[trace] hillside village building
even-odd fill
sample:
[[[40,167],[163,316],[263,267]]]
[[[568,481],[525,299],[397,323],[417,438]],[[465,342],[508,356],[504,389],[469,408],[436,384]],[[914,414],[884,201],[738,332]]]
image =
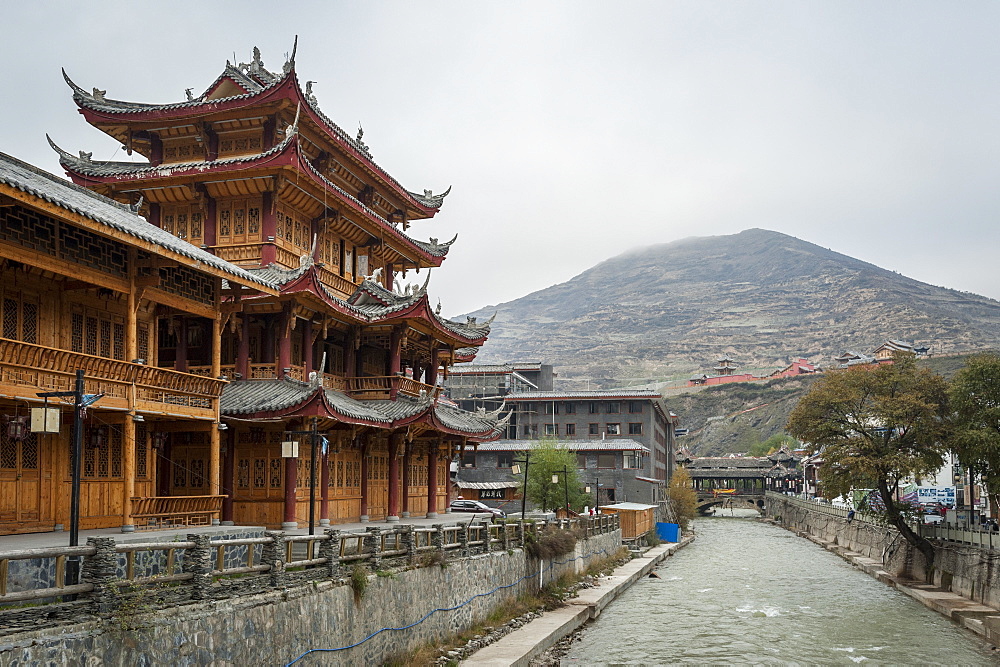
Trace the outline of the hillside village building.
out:
[[[435,514],[448,507],[448,462],[463,445],[496,439],[506,428],[498,413],[470,413],[439,399],[438,369],[472,359],[489,334],[490,323],[442,319],[427,297],[428,269],[441,265],[454,241],[418,240],[406,233],[413,222],[434,217],[448,193],[410,193],[376,163],[360,135],[351,138],[321,111],[308,83],[303,91],[296,74],[295,51],[279,72],[269,71],[255,48],[251,63],[228,64],[203,94],[169,105],[123,102],[67,81],[83,118],[147,162],[101,162],[54,147],[76,187],[7,156],[0,158],[0,323],[0,409],[6,417],[0,440],[0,533],[50,530],[67,523],[70,430],[64,418],[58,433],[32,435],[25,427],[28,408],[42,405],[38,392],[71,388],[75,369],[85,370],[87,393],[105,395],[87,411],[81,492],[81,528],[134,528],[213,522],[293,527],[310,517],[310,486],[317,499],[311,510],[321,523]],[[417,285],[399,285],[412,272],[423,272]],[[318,442],[314,475],[311,442]]]
[[[499,409],[503,406],[505,397],[512,393],[537,390],[544,391],[552,391],[555,374],[551,365],[534,362],[511,362],[504,364],[483,364],[471,363],[459,365],[449,369],[449,373],[440,382],[448,396],[462,408],[470,411],[482,408],[491,411]]]

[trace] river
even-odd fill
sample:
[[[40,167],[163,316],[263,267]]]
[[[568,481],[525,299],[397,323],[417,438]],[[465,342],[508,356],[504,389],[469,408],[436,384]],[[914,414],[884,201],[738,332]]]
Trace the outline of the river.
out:
[[[643,578],[584,629],[580,639],[562,659],[562,664],[666,664],[683,662],[709,664],[753,663],[758,664],[929,664],[966,665],[997,664],[996,656],[982,640],[899,592],[871,578],[837,556],[783,529],[746,518],[706,518],[695,521],[697,540],[668,560],[656,571],[660,578]]]

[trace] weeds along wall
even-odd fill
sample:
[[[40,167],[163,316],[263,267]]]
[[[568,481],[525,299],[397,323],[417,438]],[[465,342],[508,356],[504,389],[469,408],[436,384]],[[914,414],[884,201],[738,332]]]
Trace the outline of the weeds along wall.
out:
[[[342,579],[311,582],[250,595],[185,604],[157,610],[144,606],[141,598],[103,618],[50,629],[30,630],[0,637],[0,664],[163,664],[190,665],[216,663],[284,665],[303,657],[301,664],[378,664],[387,658],[454,635],[485,619],[494,609],[525,592],[536,592],[541,586],[568,573],[580,573],[592,563],[616,553],[622,547],[620,529],[579,540],[571,553],[542,560],[533,558],[522,548],[457,558],[412,569],[387,570],[369,574],[362,596],[357,601],[349,570]]]

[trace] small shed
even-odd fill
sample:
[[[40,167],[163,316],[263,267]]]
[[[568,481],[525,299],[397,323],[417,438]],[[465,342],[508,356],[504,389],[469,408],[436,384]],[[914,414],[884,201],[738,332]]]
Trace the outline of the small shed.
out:
[[[635,539],[654,529],[656,505],[652,505],[628,502],[617,503],[600,507],[601,513],[619,513],[623,539]]]

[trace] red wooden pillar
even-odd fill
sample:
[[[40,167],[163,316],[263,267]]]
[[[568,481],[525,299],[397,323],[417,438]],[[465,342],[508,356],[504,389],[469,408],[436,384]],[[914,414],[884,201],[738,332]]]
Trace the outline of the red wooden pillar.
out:
[[[278,359],[277,357],[276,373],[277,377],[282,378],[285,373],[284,369],[290,368],[291,360],[291,318],[295,317],[287,305],[281,315],[279,322]]]
[[[368,522],[368,498],[369,486],[368,482],[369,470],[369,461],[368,457],[369,449],[368,436],[364,436],[361,448],[361,469],[360,492],[361,496],[360,503],[360,522]]]
[[[391,377],[399,376],[401,369],[402,329],[398,326],[393,328],[390,334],[389,349],[389,362],[388,375]],[[390,400],[395,400],[398,393],[398,382],[394,381],[390,390]]]
[[[319,523],[322,527],[329,525],[329,477],[330,473],[329,462],[329,450],[321,455],[321,472],[320,476],[321,492],[320,518]]]
[[[388,452],[388,511],[387,522],[399,522],[399,456],[403,438],[403,433],[394,433],[389,437]]]
[[[439,362],[438,361],[438,350],[437,346],[432,346],[430,352],[430,363],[427,369],[425,383],[432,386],[436,386]]]
[[[285,466],[284,485],[285,489],[284,504],[284,516],[282,525],[282,529],[287,530],[298,528],[296,517],[297,503],[297,479],[298,457],[284,459]]]
[[[304,379],[308,381],[310,372],[314,371],[313,354],[313,322],[310,320],[306,320],[302,329],[302,340],[301,342],[303,354]]]
[[[206,212],[203,231],[203,243],[210,248],[217,245],[217,209],[216,200],[210,196],[204,195],[206,204]]]
[[[276,216],[274,204],[274,195],[269,192],[265,192],[262,197],[261,234],[264,242],[261,247],[261,265],[265,267],[270,264],[276,261],[276,247],[275,243],[276,227]]]
[[[234,525],[233,508],[235,484],[234,476],[235,460],[236,428],[230,428],[227,432],[227,439],[225,456],[223,460],[223,466],[220,493],[225,494],[222,505],[222,525]]]
[[[250,368],[249,350],[250,332],[250,315],[244,312],[240,314],[241,320],[241,324],[236,357],[235,372],[239,374],[243,380],[247,380],[251,379]]]
[[[410,469],[413,445],[412,442],[404,442],[402,465],[402,483],[401,516],[405,518],[410,516],[409,505],[409,489],[411,484],[410,473]]]
[[[437,511],[437,465],[438,443],[430,443],[428,450],[428,469],[427,482],[428,486],[427,493],[427,518],[433,518],[438,516]]]
[[[344,365],[346,377],[358,377],[357,366],[357,357],[356,353],[357,347],[357,342],[359,334],[357,327],[352,326],[349,331],[344,352]]]

